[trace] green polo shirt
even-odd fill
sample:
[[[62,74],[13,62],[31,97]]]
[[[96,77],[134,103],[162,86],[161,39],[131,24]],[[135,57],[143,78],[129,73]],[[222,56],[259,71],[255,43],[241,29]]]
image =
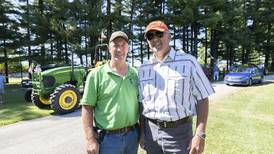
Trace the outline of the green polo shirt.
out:
[[[123,77],[112,71],[108,62],[106,64],[100,67],[96,68],[88,74],[87,78],[83,97],[81,101],[81,105],[89,105],[93,106],[94,110],[94,117],[95,125],[100,128],[108,130],[112,130],[129,126],[134,125],[137,121],[139,116],[138,95],[138,87],[137,83],[138,81],[137,70],[129,65],[126,75]]]

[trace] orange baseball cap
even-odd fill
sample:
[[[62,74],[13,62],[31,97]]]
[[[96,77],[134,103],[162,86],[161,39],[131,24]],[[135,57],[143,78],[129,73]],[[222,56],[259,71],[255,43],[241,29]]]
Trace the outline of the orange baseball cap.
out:
[[[166,24],[163,22],[159,20],[155,21],[153,21],[149,23],[150,24],[146,27],[145,31],[145,35],[148,31],[154,30],[164,32],[168,32],[169,30]]]

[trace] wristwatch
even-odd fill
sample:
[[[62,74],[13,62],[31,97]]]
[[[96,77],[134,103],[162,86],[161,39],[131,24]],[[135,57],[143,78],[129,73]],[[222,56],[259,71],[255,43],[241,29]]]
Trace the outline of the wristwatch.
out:
[[[205,140],[206,136],[207,135],[203,132],[204,133],[197,133],[196,135],[202,139]]]

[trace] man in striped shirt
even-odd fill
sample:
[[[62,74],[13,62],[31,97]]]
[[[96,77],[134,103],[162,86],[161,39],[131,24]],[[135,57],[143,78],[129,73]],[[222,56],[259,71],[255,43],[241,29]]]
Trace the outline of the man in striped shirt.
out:
[[[162,21],[153,21],[145,28],[145,36],[149,45],[150,50],[153,52],[153,57],[147,62],[142,65],[139,70],[139,80],[140,98],[142,109],[142,113],[143,117],[141,121],[144,125],[141,131],[141,147],[144,147],[148,154],[175,153],[199,153],[203,152],[205,143],[205,135],[208,113],[208,96],[215,92],[194,56],[173,49],[169,45],[171,37],[168,27]],[[192,131],[192,116],[197,116],[196,128],[193,136]]]

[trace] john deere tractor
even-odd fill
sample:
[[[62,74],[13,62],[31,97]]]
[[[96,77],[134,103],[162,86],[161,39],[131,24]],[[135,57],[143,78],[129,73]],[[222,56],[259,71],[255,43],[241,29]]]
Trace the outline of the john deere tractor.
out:
[[[51,107],[55,113],[60,114],[64,114],[69,113],[74,111],[78,108],[81,96],[80,89],[83,89],[86,76],[89,70],[85,70],[84,66],[66,66],[50,65],[49,67],[45,67],[45,66],[41,68],[41,72],[34,72],[32,75],[32,85],[31,96],[31,100],[37,107],[42,108],[47,108]],[[96,67],[104,64],[108,58],[107,44],[98,44],[95,49],[96,53],[95,60]],[[105,50],[101,50],[102,47]]]
[[[84,80],[86,75],[86,71],[84,67],[80,66],[63,66],[54,68],[44,70],[40,72],[34,72],[32,76],[32,87],[33,85],[32,91],[31,100],[37,107],[42,108],[46,108],[51,107],[55,113],[60,114],[64,114],[72,112],[77,109],[81,97],[80,93],[79,88],[83,86]]]

